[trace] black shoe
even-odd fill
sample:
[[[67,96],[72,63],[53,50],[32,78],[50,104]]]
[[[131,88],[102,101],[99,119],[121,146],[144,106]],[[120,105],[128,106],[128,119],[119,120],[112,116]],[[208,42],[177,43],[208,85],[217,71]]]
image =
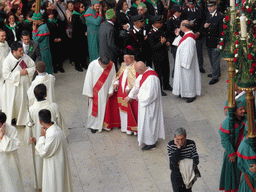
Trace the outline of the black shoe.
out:
[[[152,145],[146,145],[142,148],[143,152],[145,150],[150,150],[156,148],[156,144]]]
[[[169,85],[168,87],[164,88],[164,90],[172,91],[174,89]]]
[[[207,77],[212,77],[212,74],[208,74]]]
[[[93,134],[97,132],[97,130],[95,129],[90,128],[91,132],[92,134],[93,132]]]
[[[204,68],[200,68],[200,72],[202,73],[206,73],[205,69]]]
[[[15,117],[13,120],[12,118],[11,125],[16,125],[17,121]]]
[[[189,98],[185,101],[188,103],[194,102],[193,101],[197,98],[195,97],[191,98]]]
[[[167,94],[165,92],[161,91],[161,95],[163,96],[167,96]]]
[[[77,71],[82,72],[83,72],[83,69],[81,68],[75,68]]]
[[[209,83],[209,85],[211,85],[215,84],[220,80],[216,79],[212,79]]]
[[[60,67],[58,70],[62,73],[65,73],[64,69],[62,68],[64,67]]]
[[[56,69],[54,69],[54,73],[58,73],[58,70]]]

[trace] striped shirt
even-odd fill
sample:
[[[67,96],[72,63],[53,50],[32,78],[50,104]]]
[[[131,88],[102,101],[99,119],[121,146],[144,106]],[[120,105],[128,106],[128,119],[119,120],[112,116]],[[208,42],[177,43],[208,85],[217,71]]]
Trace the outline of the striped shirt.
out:
[[[195,142],[192,140],[186,139],[186,142],[184,146],[179,149],[177,147],[174,143],[174,140],[170,141],[167,146],[168,155],[170,164],[170,169],[178,171],[179,169],[179,167],[178,162],[186,158],[190,159],[194,159],[193,160],[194,165],[198,165],[199,161],[199,157],[197,151]]]

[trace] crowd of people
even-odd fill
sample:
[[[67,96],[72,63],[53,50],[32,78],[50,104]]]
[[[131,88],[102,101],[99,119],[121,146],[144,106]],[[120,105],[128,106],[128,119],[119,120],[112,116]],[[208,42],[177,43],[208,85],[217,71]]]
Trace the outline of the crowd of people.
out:
[[[20,143],[17,137],[17,130],[12,126],[21,127],[26,127],[28,141],[32,144],[36,144],[34,158],[36,170],[35,187],[40,189],[44,192],[55,191],[72,191],[68,159],[66,138],[69,130],[65,127],[55,100],[54,88],[55,78],[53,74],[59,72],[64,73],[63,62],[68,58],[77,71],[82,72],[83,68],[87,70],[84,83],[83,94],[87,96],[89,100],[87,123],[86,127],[94,134],[103,130],[110,131],[113,127],[118,127],[128,135],[137,135],[139,145],[144,144],[142,151],[154,149],[159,138],[165,139],[164,117],[161,96],[166,96],[165,90],[186,99],[187,104],[193,102],[201,93],[201,73],[205,73],[203,55],[203,42],[205,41],[212,69],[209,85],[215,84],[219,81],[220,73],[220,61],[221,55],[218,44],[223,30],[223,14],[218,9],[217,2],[213,0],[208,2],[192,0],[188,0],[184,2],[153,0],[140,1],[121,0],[117,2],[112,0],[70,1],[46,1],[41,3],[40,12],[35,12],[36,2],[15,0],[16,1],[6,1],[0,4],[0,87],[1,91],[0,96],[0,140],[0,151],[4,159],[6,168],[5,172],[16,178],[14,182],[5,177],[0,176],[0,186],[5,186],[4,191],[24,191],[20,175],[16,151]],[[175,130],[174,140],[168,143],[168,152],[172,173],[171,178],[174,192],[191,191],[192,183],[186,183],[183,178],[184,171],[180,170],[180,161],[183,168],[187,166],[196,174],[188,176],[194,178],[193,183],[200,174],[197,168],[199,160],[194,141],[186,139],[186,131],[182,128]],[[169,50],[173,57],[173,69],[170,69]],[[220,131],[224,132],[222,142],[228,132],[223,126]],[[232,155],[234,151],[229,147],[226,151]],[[228,156],[226,160],[233,162],[234,158]],[[170,85],[170,77],[173,77],[173,86]],[[33,125],[34,129],[29,126],[28,122]],[[241,118],[237,118],[241,124]],[[6,154],[11,152],[12,156]],[[57,162],[66,162],[61,164]]]

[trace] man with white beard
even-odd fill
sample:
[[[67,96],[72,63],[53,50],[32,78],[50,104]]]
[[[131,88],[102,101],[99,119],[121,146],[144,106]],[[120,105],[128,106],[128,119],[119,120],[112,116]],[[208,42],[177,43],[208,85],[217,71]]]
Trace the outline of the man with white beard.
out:
[[[28,56],[23,53],[23,49],[22,45],[18,42],[14,42],[11,47],[11,51],[5,59],[2,67],[3,77],[5,82],[3,87],[3,93],[2,110],[6,113],[7,117],[7,124],[15,124],[18,126],[22,126],[26,125],[28,117],[27,102],[28,102],[27,95],[27,91],[31,83],[32,78],[35,70],[35,65],[33,60]]]
[[[156,143],[159,138],[165,139],[165,135],[163,114],[160,83],[157,73],[151,68],[146,66],[143,62],[137,62],[134,67],[137,73],[140,74],[137,78],[134,86],[127,97],[125,99],[126,102],[130,102],[133,99],[138,99],[139,106],[138,107],[138,137],[139,147],[143,142],[146,145],[141,150],[148,150],[152,149],[156,147]]]
[[[2,68],[3,60],[6,58],[10,51],[10,48],[6,40],[5,41],[6,37],[6,32],[4,30],[0,29],[0,90],[2,90],[3,85]],[[2,108],[2,91],[0,91],[0,111]]]
[[[20,146],[20,142],[17,136],[17,132],[16,128],[10,125],[5,123],[6,121],[6,117],[5,113],[1,112],[0,113],[0,191],[3,192],[24,192],[23,182],[22,182],[19,163],[18,155],[17,150]]]
[[[190,27],[190,24],[188,20],[185,20],[181,22],[180,30],[184,32],[185,33],[183,37],[180,41],[177,50],[175,64],[175,69],[173,83],[173,94],[176,95],[187,98],[186,102],[189,103],[193,102],[196,98],[196,95],[201,95],[201,79],[198,61],[196,47],[196,40],[195,36]]]
[[[87,128],[90,129],[93,134],[97,131],[101,132],[103,128],[104,119],[107,101],[109,97],[113,95],[113,85],[116,75],[116,71],[113,62],[104,56],[103,56],[95,60],[90,63],[87,71],[84,83],[83,94],[89,97],[88,115],[87,122]]]

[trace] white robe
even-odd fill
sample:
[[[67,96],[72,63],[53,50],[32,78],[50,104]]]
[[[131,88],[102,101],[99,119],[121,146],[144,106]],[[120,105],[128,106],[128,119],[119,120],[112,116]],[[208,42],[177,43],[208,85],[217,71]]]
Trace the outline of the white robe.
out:
[[[114,63],[112,67],[112,68],[104,84],[98,93],[98,110],[97,117],[92,116],[92,108],[93,100],[89,98],[88,116],[87,121],[87,128],[97,129],[100,133],[102,131],[105,113],[106,105],[108,97],[108,94],[112,94],[113,92],[113,85],[116,75],[116,73]],[[100,65],[98,61],[98,58],[90,63],[87,71],[84,83],[83,94],[89,97],[93,97],[93,88],[96,83],[104,70]]]
[[[47,73],[43,73],[38,75],[37,75],[35,79],[32,81],[31,85],[28,90],[27,93],[29,101],[29,106],[33,105],[34,101],[36,101],[36,99],[34,93],[34,88],[39,84],[44,84],[46,86],[47,90],[47,95],[46,99],[50,101],[51,102],[55,102],[55,91],[54,93],[55,77],[52,75]]]
[[[143,142],[147,145],[151,145],[155,144],[159,137],[160,138],[165,139],[165,135],[164,122],[162,105],[161,94],[160,82],[158,77],[154,75],[150,75],[144,82],[140,88],[139,87],[142,76],[141,74],[136,80],[134,86],[130,92],[128,97],[135,99],[137,94],[138,102],[138,137],[139,147]],[[147,71],[152,69],[148,67]]]
[[[51,113],[52,118],[52,122],[54,122],[63,130],[65,137],[67,137],[69,133],[67,126],[66,128],[60,114],[58,107],[56,103],[53,103],[47,100],[43,100],[45,101],[39,101],[41,102],[35,101],[34,103],[29,109],[30,116],[32,121],[34,122],[34,126],[32,128],[32,136],[30,133],[30,128],[28,127],[26,127],[27,141],[29,144],[29,138],[31,137],[35,137],[37,141],[41,135],[41,128],[42,126],[39,121],[39,117],[38,114],[41,109],[48,109]],[[43,162],[43,158],[41,158],[39,154],[36,151],[35,155],[35,159],[37,175],[38,184],[38,188],[41,189],[42,187],[42,180]]]
[[[197,95],[201,95],[201,78],[198,61],[197,54],[196,46],[196,42],[193,38],[189,37],[186,39],[178,46],[176,56],[175,65],[175,69],[173,83],[173,92],[171,92],[175,95],[181,95],[181,97],[192,98],[196,96]],[[185,32],[185,36],[188,33],[194,33],[191,31],[186,33]]]
[[[42,188],[42,192],[72,192],[71,175],[69,165],[68,155],[67,148],[67,142],[62,130],[55,124],[51,125],[46,131],[46,136],[40,136],[35,147],[38,152],[43,159],[43,175]]]
[[[10,124],[13,118],[17,118],[17,125],[26,125],[28,117],[28,111],[27,106],[28,102],[27,95],[27,91],[31,83],[32,78],[35,70],[35,64],[33,60],[28,56],[24,54],[19,60],[16,59],[11,52],[10,52],[3,62],[3,66],[2,70],[3,74],[3,78],[6,80],[4,86],[3,93],[2,110],[6,113],[7,117],[7,123]],[[18,65],[12,73],[11,71],[17,62],[23,59],[28,67],[27,69],[28,75],[24,76],[19,75],[22,68]]]
[[[9,48],[8,44],[6,40],[5,43],[1,43],[0,41],[0,91],[1,89],[0,94],[0,111],[2,108],[2,95],[1,95],[2,93],[3,83],[2,68],[3,60],[6,58],[10,51],[10,46]]]
[[[17,150],[20,146],[20,142],[17,136],[17,132],[16,128],[10,125],[6,124],[6,130],[5,134],[1,140],[0,143],[0,191],[3,192],[24,192],[24,189],[20,171],[20,167],[19,162]]]

